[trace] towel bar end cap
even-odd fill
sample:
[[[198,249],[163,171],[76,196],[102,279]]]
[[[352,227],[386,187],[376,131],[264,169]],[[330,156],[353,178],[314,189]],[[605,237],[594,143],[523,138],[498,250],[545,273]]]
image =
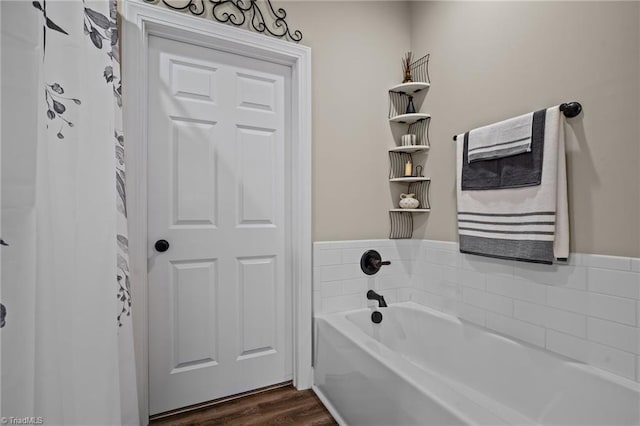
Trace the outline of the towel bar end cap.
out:
[[[564,114],[567,118],[572,118],[578,116],[582,111],[582,105],[578,102],[573,101],[573,102],[566,103],[562,103],[559,108]]]

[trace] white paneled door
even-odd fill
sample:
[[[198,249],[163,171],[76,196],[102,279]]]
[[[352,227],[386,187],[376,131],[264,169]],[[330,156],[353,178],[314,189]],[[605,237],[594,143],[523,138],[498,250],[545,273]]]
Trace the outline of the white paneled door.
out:
[[[150,414],[155,414],[289,380],[292,376],[291,282],[288,272],[289,243],[288,236],[288,131],[291,71],[289,67],[151,35],[149,40],[148,75],[148,126],[147,130],[149,271],[149,379]]]

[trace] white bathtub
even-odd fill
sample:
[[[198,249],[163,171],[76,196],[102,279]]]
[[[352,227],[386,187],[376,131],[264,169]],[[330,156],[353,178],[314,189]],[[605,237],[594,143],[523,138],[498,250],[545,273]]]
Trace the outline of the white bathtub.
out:
[[[525,425],[640,425],[640,384],[501,336],[411,302],[407,302],[380,309],[384,316],[382,324],[372,324],[369,309],[316,317],[316,332],[314,388],[341,423],[352,425]]]

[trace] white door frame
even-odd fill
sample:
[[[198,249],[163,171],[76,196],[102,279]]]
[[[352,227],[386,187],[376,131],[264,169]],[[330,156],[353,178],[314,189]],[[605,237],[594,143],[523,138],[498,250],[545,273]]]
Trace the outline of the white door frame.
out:
[[[140,414],[142,425],[148,421],[148,288],[147,265],[148,254],[147,219],[147,75],[148,37],[154,35],[290,66],[292,70],[291,169],[288,177],[291,182],[291,194],[286,194],[293,199],[291,217],[291,264],[293,316],[293,382],[297,389],[309,389],[312,384],[312,340],[311,189],[311,49],[307,47],[145,3],[140,0],[125,0],[123,7],[123,66],[124,126],[127,174],[127,206],[129,226],[129,247],[133,319]]]
[[[0,374],[2,370],[2,334],[0,334]],[[0,5],[0,47],[2,44],[2,33],[1,29],[2,23],[2,9]],[[1,274],[1,266],[2,264],[1,259],[2,257],[0,252],[0,302],[2,301],[1,294],[2,285]],[[3,418],[2,415],[2,386],[0,383],[0,417]],[[0,112],[1,110],[2,97],[1,94],[1,83],[0,85]],[[2,66],[1,55],[0,56],[0,82],[1,80],[1,70]],[[1,203],[2,197],[0,193],[0,212],[0,214],[2,210]],[[2,141],[0,136],[0,153],[2,150]],[[0,237],[1,235],[1,216],[0,219]],[[2,134],[1,129],[1,118],[0,121],[0,134]],[[1,194],[1,183],[0,185],[0,192]],[[0,165],[1,163],[1,157],[0,159]],[[0,175],[1,177],[1,170]]]

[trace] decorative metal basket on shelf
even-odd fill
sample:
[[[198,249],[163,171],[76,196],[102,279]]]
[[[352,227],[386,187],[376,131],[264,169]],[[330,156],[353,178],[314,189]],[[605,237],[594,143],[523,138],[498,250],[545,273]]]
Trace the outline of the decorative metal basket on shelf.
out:
[[[414,81],[430,83],[430,78],[428,68],[430,54],[426,54],[426,55],[414,61],[411,65],[411,70],[412,80]]]
[[[412,157],[410,154],[403,152],[389,152],[390,166],[389,179],[393,179],[402,178],[406,177],[405,172],[405,166],[407,162],[412,162]]]
[[[408,191],[410,193],[414,193],[416,199],[420,202],[419,209],[430,209],[429,195],[429,190],[430,180],[423,181],[413,182],[409,184]]]
[[[409,125],[408,130],[408,134],[415,134],[417,139],[416,145],[422,145],[430,147],[429,135],[429,131],[430,119],[423,119]]]
[[[391,228],[389,238],[392,239],[409,239],[412,237],[413,229],[413,219],[411,215],[407,213],[394,211],[389,212],[391,224]]]

